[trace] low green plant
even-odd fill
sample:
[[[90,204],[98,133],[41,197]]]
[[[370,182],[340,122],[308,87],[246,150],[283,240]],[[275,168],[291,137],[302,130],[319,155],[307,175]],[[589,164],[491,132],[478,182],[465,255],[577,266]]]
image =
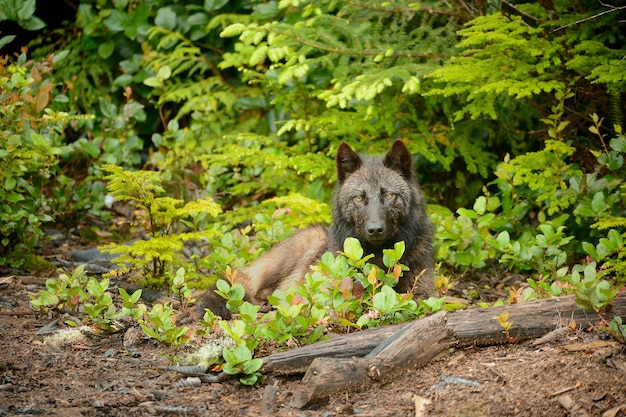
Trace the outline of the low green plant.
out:
[[[256,372],[262,364],[253,360],[253,352],[268,344],[275,348],[313,343],[322,339],[331,330],[340,331],[352,328],[374,327],[408,320],[441,310],[444,302],[443,298],[432,298],[417,301],[413,300],[412,294],[398,294],[393,288],[406,267],[398,263],[404,252],[404,242],[397,243],[394,248],[384,251],[385,272],[367,262],[372,255],[365,255],[359,241],[349,237],[344,243],[344,250],[338,254],[326,253],[303,282],[286,291],[276,290],[267,299],[273,310],[260,316],[260,307],[244,300],[246,290],[239,284],[234,282],[237,273],[228,269],[227,280],[218,280],[216,292],[225,299],[227,308],[237,314],[236,319],[227,322],[219,320],[208,310],[203,320],[207,326],[213,326],[216,322],[225,334],[237,343],[237,351],[224,352],[224,371],[243,374],[242,383],[256,383],[260,377]]]
[[[175,311],[170,302],[163,304],[154,304],[151,310],[145,314],[145,319],[140,321],[140,326],[146,335],[162,343],[175,347],[188,342],[191,336],[188,327],[177,327],[174,320],[175,315]]]
[[[185,269],[181,267],[177,270],[175,274],[171,280],[171,284],[170,288],[171,294],[179,300],[180,304],[180,311],[184,313],[184,312],[188,311],[190,304],[196,300],[192,298],[192,290],[188,286],[186,282]]]
[[[609,326],[609,331],[614,338],[622,343],[622,344],[626,344],[626,324],[624,324],[620,316],[616,316],[610,321]]]
[[[142,294],[141,288],[130,294],[123,288],[119,288],[119,292],[122,299],[121,315],[125,317],[129,317],[135,321],[139,321],[143,316],[147,309],[144,303],[137,304]]]
[[[533,271],[540,276],[547,276],[554,280],[564,277],[568,270],[566,265],[568,252],[566,250],[569,243],[574,237],[565,235],[565,226],[561,226],[568,216],[563,215],[548,222],[538,225],[535,233],[529,230],[516,240],[512,242],[507,231],[502,232],[488,242],[500,252],[499,262],[511,269]]]
[[[503,328],[503,332],[505,335],[506,339],[510,342],[514,342],[516,340],[510,335],[510,331],[513,325],[513,322],[509,320],[510,316],[509,311],[505,310],[498,316],[494,317]]]
[[[165,191],[162,185],[159,173],[151,171],[127,171],[118,166],[106,165],[102,169],[110,173],[105,178],[108,182],[107,187],[111,195],[120,201],[131,201],[137,209],[139,222],[148,235],[147,240],[137,240],[130,244],[110,244],[103,247],[103,251],[119,255],[113,260],[120,268],[117,273],[126,272],[130,269],[143,272],[144,282],[153,286],[165,286],[166,273],[178,268],[187,262],[182,253],[184,242],[193,240],[200,241],[209,239],[219,235],[217,230],[206,228],[206,217],[216,217],[221,211],[220,206],[209,199],[199,199],[186,203],[182,200],[161,196]]]
[[[238,346],[233,349],[224,348],[223,351],[224,364],[222,366],[222,370],[226,373],[232,375],[243,375],[239,379],[242,384],[247,385],[254,385],[262,380],[262,376],[258,371],[264,363],[261,359],[253,359],[251,351],[244,346]]]
[[[366,262],[373,256],[365,255],[359,241],[354,238],[348,238],[344,243],[343,251],[335,257],[332,253],[325,253],[312,273],[307,275],[305,283],[297,288],[295,293],[310,305],[326,311],[330,319],[329,325],[333,324],[342,326],[360,328],[377,326],[410,320],[441,309],[443,305],[443,299],[432,298],[416,301],[412,299],[412,294],[397,294],[393,288],[407,267],[399,263],[404,251],[404,242],[397,242],[392,249],[383,250],[383,261],[388,270],[384,271],[377,266]],[[419,274],[415,279],[420,279]]]
[[[31,306],[44,312],[48,312],[52,311],[61,313],[66,312],[75,312],[85,301],[88,297],[86,290],[89,279],[83,266],[76,267],[70,276],[66,273],[61,273],[58,278],[50,278],[45,281],[45,289],[41,290],[36,296],[31,296]]]
[[[595,261],[585,265],[576,264],[572,269],[571,282],[574,288],[575,299],[577,304],[589,310],[596,311],[601,311],[610,305],[616,294],[616,290],[614,289],[609,281],[602,279],[604,272],[598,269]]]
[[[129,317],[138,321],[146,310],[146,306],[138,303],[141,293],[140,289],[129,295],[123,288],[118,289],[123,301],[121,310],[116,309],[109,291],[109,279],[100,280],[88,276],[83,266],[79,266],[69,275],[65,273],[60,274],[58,278],[46,280],[45,289],[40,291],[37,295],[31,297],[31,306],[43,312],[70,313],[75,316],[82,316],[81,323],[93,325],[100,329],[109,331],[114,329],[113,322],[121,317]],[[79,324],[72,320],[68,320],[68,324],[75,326]]]
[[[120,316],[116,310],[110,293],[107,291],[109,286],[109,280],[105,278],[99,281],[91,277],[87,283],[86,290],[88,298],[82,307],[88,318],[87,320],[103,330],[110,330],[111,321]]]

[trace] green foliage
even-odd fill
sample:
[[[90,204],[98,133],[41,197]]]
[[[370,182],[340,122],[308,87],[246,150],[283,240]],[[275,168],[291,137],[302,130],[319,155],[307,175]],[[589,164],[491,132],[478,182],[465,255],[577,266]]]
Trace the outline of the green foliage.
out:
[[[0,21],[7,20],[14,21],[22,28],[26,30],[33,31],[40,29],[46,26],[45,22],[34,15],[36,8],[36,0],[0,0]],[[14,36],[6,36],[0,39],[0,48],[5,44],[6,44],[13,40]]]
[[[457,210],[457,217],[442,207],[434,207],[432,216],[437,226],[435,246],[438,259],[458,268],[480,268],[493,265],[496,261],[507,270],[530,274],[528,288],[520,289],[522,298],[526,300],[538,297],[557,296],[563,293],[575,294],[578,303],[587,308],[600,311],[610,304],[618,287],[624,284],[623,249],[624,237],[623,160],[625,148],[620,126],[615,127],[616,137],[607,142],[602,134],[602,120],[595,114],[590,116],[593,124],[590,130],[597,134],[604,148],[604,152],[593,152],[596,159],[595,171],[583,173],[579,166],[569,160],[575,150],[562,142],[551,139],[546,141],[545,149],[534,153],[527,153],[503,163],[496,172],[497,178],[492,184],[498,188],[494,195],[484,188],[484,195],[477,199],[472,210],[463,208]],[[550,118],[558,126],[558,117]],[[555,115],[561,108],[555,107]]]
[[[349,237],[344,244],[344,251],[336,256],[327,252],[303,283],[285,292],[278,290],[268,297],[268,302],[273,308],[270,312],[259,315],[260,307],[244,301],[245,290],[239,283],[231,284],[236,275],[230,271],[226,274],[230,282],[218,279],[216,293],[225,299],[227,308],[237,314],[237,319],[228,322],[219,320],[208,310],[204,322],[211,327],[216,322],[225,334],[237,343],[237,349],[224,349],[224,361],[223,370],[228,373],[242,375],[241,381],[245,384],[254,384],[261,378],[257,371],[263,363],[257,359],[252,359],[254,351],[265,345],[281,348],[298,344],[310,344],[322,339],[326,333],[332,329],[339,331],[349,328],[359,328],[373,327],[410,320],[442,309],[445,300],[432,297],[426,300],[414,301],[411,294],[397,294],[393,288],[406,267],[398,263],[404,252],[404,243],[400,242],[384,253],[384,261],[389,271],[382,271],[377,267],[367,263],[371,255],[364,256],[364,252],[358,240]]]
[[[575,288],[576,302],[584,308],[597,311],[602,310],[610,305],[616,293],[609,281],[601,279],[604,273],[598,270],[594,261],[585,266],[575,265],[572,269],[571,281]]]
[[[187,285],[185,276],[185,272],[186,272],[184,268],[179,268],[176,272],[174,277],[171,280],[172,283],[170,288],[172,295],[178,298],[180,302],[180,311],[185,313],[188,309],[191,302],[195,301],[192,297],[192,292]]]
[[[63,129],[72,122],[80,118],[64,112],[53,111],[50,107],[51,102],[67,100],[66,96],[54,92],[55,85],[50,75],[54,66],[64,55],[60,54],[43,62],[26,62],[26,56],[22,54],[16,64],[7,64],[6,60],[0,59],[0,222],[0,265],[18,266],[22,264],[25,256],[32,252],[44,235],[43,224],[54,220],[52,216],[51,201],[45,192],[46,187],[52,186],[62,157],[70,153],[71,148],[63,143]]]
[[[31,296],[31,306],[43,312],[70,313],[74,315],[83,315],[82,323],[90,324],[107,331],[114,330],[114,321],[121,317],[129,317],[135,320],[140,320],[146,310],[146,306],[142,304],[137,304],[141,295],[141,289],[129,295],[123,288],[118,289],[123,300],[122,308],[118,311],[113,303],[112,295],[108,291],[109,279],[98,280],[93,277],[88,277],[83,266],[78,266],[70,276],[64,273],[60,274],[58,279],[46,279],[46,289],[42,290],[35,296]],[[68,321],[69,324],[75,326],[79,324],[73,321]]]
[[[446,207],[432,205],[437,257],[450,277],[459,271],[482,272],[500,268],[527,275],[529,287],[512,290],[514,299],[574,293],[581,304],[600,310],[608,305],[616,288],[626,283],[625,167],[626,141],[619,126],[623,113],[625,39],[618,9],[600,2],[511,2],[506,14],[492,3],[474,2],[471,8],[439,0],[411,4],[398,0],[369,3],[285,0],[270,2],[84,0],[79,3],[76,23],[48,37],[55,43],[38,48],[39,64],[20,59],[12,66],[1,63],[2,136],[0,186],[1,207],[2,261],[17,265],[21,260],[5,256],[4,251],[32,253],[42,235],[41,223],[88,211],[103,215],[102,164],[108,175],[110,194],[136,208],[138,229],[149,238],[107,249],[120,255],[121,272],[138,270],[149,285],[171,284],[187,309],[190,285],[200,285],[201,276],[233,278],[233,270],[250,261],[298,227],[328,222],[334,153],[340,140],[364,152],[383,153],[391,139],[402,138],[416,155],[414,162],[427,196]],[[243,288],[219,282],[218,289],[239,319],[220,326],[240,347],[227,353],[228,369],[257,381],[253,352],[266,343],[312,343],[331,330],[371,327],[408,319],[442,308],[441,299],[415,300],[393,291],[393,282],[401,271],[397,247],[388,254],[388,271],[369,266],[355,243],[347,242],[343,255],[326,255],[300,288],[270,296],[273,311],[259,318],[258,309],[244,301]],[[152,335],[176,346],[188,335],[173,324],[171,305],[155,309],[144,324]],[[91,320],[108,320],[110,310],[105,283],[91,284],[89,290]],[[32,2],[0,1],[1,18],[25,23],[36,14]],[[77,309],[63,294],[78,285],[59,280],[42,297],[60,308]],[[207,256],[184,257],[180,252],[188,239],[210,247]],[[67,125],[80,132],[70,148],[62,142]],[[68,109],[94,113],[96,119],[78,120]],[[127,313],[139,318],[132,296],[125,295]],[[90,167],[77,174],[60,168],[78,163]],[[65,65],[48,71],[63,56]],[[609,124],[594,112],[610,117]],[[442,291],[451,284],[442,278]],[[214,195],[219,205],[205,198]]]
[[[223,349],[223,355],[225,362],[222,368],[225,373],[233,375],[241,374],[240,382],[245,385],[253,385],[261,381],[262,377],[258,371],[264,362],[260,359],[253,359],[251,351],[244,346],[238,346],[233,349]]]
[[[108,182],[108,188],[112,196],[121,201],[129,201],[136,205],[140,222],[150,236],[148,240],[138,240],[129,245],[113,244],[106,245],[102,249],[107,252],[120,255],[113,261],[120,266],[122,272],[128,270],[130,264],[134,269],[142,270],[145,278],[154,279],[154,285],[163,285],[166,272],[170,271],[184,263],[182,252],[184,242],[195,240],[199,241],[215,237],[219,233],[212,229],[201,230],[206,223],[201,219],[217,216],[221,211],[221,207],[209,199],[200,199],[186,203],[182,200],[158,195],[164,193],[159,174],[151,171],[128,171],[116,166],[107,165],[102,168],[111,174],[105,177]],[[182,226],[193,227],[193,231],[181,231]]]
[[[615,339],[619,340],[621,343],[626,344],[626,324],[624,324],[620,316],[615,316],[609,324],[609,331]]]
[[[190,337],[189,329],[186,327],[178,327],[175,325],[174,316],[175,311],[169,302],[164,304],[155,304],[149,312],[145,316],[145,320],[139,324],[146,335],[162,343],[176,347],[189,341]]]
[[[506,96],[522,99],[531,96],[563,89],[565,80],[558,80],[553,71],[561,68],[564,46],[545,38],[543,28],[531,26],[525,23],[521,16],[506,16],[500,12],[491,15],[478,17],[469,22],[458,32],[462,39],[457,47],[464,50],[464,54],[450,59],[445,66],[428,75],[443,84],[443,88],[433,89],[427,93],[447,96],[455,94],[462,95],[467,103],[463,108],[455,113],[455,120],[461,120],[467,113],[473,118],[484,116],[496,119],[499,112],[496,108],[500,102],[493,97]]]
[[[62,273],[58,279],[47,279],[45,285],[46,289],[39,292],[39,294],[31,299],[31,305],[35,308],[43,311],[72,312],[77,310],[79,306],[88,298],[86,291],[87,284],[89,279],[82,266],[75,269],[73,273],[69,275]]]

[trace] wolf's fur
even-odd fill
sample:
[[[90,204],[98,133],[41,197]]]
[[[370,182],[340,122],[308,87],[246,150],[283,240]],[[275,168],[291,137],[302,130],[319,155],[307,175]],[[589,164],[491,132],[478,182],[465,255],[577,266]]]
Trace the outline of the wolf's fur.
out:
[[[371,261],[384,269],[382,250],[393,247],[396,242],[405,241],[405,252],[401,262],[409,267],[410,271],[404,273],[396,287],[399,292],[413,291],[420,296],[430,296],[434,291],[433,278],[434,258],[432,246],[433,229],[425,211],[425,201],[413,175],[412,158],[404,143],[398,140],[384,157],[360,157],[345,142],[339,146],[336,159],[338,182],[333,199],[333,223],[330,229],[319,226],[308,228],[280,243],[249,266],[239,271],[235,279],[245,287],[247,301],[259,304],[265,303],[267,296],[277,289],[285,290],[303,279],[310,266],[315,264],[326,251],[336,252],[342,249],[345,238],[352,237],[359,239],[366,254],[375,254]],[[200,306],[209,306],[216,314],[229,315],[226,310],[215,305],[216,298],[210,290]],[[416,276],[420,277],[414,289]]]

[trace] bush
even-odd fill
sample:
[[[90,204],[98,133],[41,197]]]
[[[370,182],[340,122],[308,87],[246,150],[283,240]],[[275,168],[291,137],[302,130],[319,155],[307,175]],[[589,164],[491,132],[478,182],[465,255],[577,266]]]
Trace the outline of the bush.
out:
[[[7,58],[0,60],[0,265],[18,266],[24,264],[25,256],[32,254],[37,244],[44,235],[43,225],[54,220],[50,197],[46,194],[54,183],[61,159],[72,151],[64,142],[64,129],[71,123],[85,118],[80,116],[73,116],[65,112],[52,110],[51,103],[67,101],[67,97],[54,91],[56,87],[52,75],[53,67],[67,54],[62,52],[41,62],[28,61],[23,53],[15,63],[9,64]]]

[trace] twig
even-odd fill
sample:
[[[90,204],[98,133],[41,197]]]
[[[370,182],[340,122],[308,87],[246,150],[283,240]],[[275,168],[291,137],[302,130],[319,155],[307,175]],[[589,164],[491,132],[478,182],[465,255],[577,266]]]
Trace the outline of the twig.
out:
[[[551,397],[559,396],[565,393],[573,390],[581,386],[581,384],[582,383],[578,382],[574,385],[569,387],[563,388],[555,392],[551,393],[546,396],[546,398],[553,398]]]
[[[621,10],[626,9],[626,6],[615,6],[607,4],[600,2],[600,4],[606,7],[610,7],[610,9],[603,11],[599,13],[577,21],[556,28],[553,32],[556,32],[570,26],[579,24],[597,18],[606,14]]]

